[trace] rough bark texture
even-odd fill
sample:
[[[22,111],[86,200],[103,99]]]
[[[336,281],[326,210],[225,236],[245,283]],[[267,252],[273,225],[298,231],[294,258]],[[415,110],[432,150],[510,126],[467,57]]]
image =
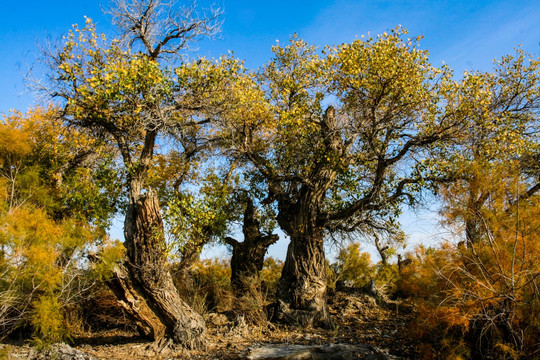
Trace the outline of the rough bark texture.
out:
[[[275,316],[278,320],[293,324],[299,324],[303,326],[313,326],[332,327],[333,323],[329,313],[326,301],[326,268],[323,241],[322,230],[306,229],[294,233],[290,242],[281,278],[279,284]]]
[[[326,266],[323,242],[325,222],[322,209],[327,191],[334,181],[337,174],[335,167],[323,161],[317,163],[311,173],[309,184],[302,184],[295,201],[290,201],[288,197],[278,198],[278,213],[277,220],[280,226],[291,239],[278,289],[275,317],[290,324],[300,324],[304,326],[312,326],[333,327],[333,322],[329,313],[326,301]],[[343,151],[341,139],[338,132],[334,131],[337,127],[337,121],[334,109],[329,107],[321,124],[321,129],[324,139],[324,145],[328,154],[337,159],[341,156]]]
[[[280,238],[276,234],[264,235],[260,230],[260,224],[258,220],[255,208],[250,198],[247,203],[244,215],[243,231],[244,241],[240,242],[228,236],[225,240],[233,249],[231,261],[231,285],[236,294],[241,294],[245,292],[246,279],[258,277],[264,265],[264,258],[269,246],[276,242]]]
[[[123,309],[133,318],[140,334],[151,339],[158,339],[164,337],[167,329],[148,304],[142,295],[142,290],[135,285],[126,266],[122,263],[117,265],[114,270],[114,274],[107,282],[108,287],[113,291]]]
[[[319,182],[312,187],[304,187],[296,204],[280,206],[277,220],[280,225],[291,238],[281,278],[279,283],[275,316],[280,320],[293,324],[299,324],[303,326],[310,326],[333,327],[333,322],[329,313],[326,301],[327,284],[326,279],[326,265],[323,245],[324,229],[322,224],[318,222],[321,207],[327,188],[323,185],[329,182],[328,178],[333,176],[331,172],[320,171]]]
[[[165,241],[163,233],[163,225],[157,197],[150,192],[139,197],[129,205],[125,221],[125,233],[128,262],[125,264],[130,276],[121,285],[126,288],[125,294],[133,301],[130,305],[134,312],[139,312],[138,318],[147,328],[152,329],[147,331],[156,341],[166,336],[171,338],[175,342],[191,348],[201,345],[205,331],[205,323],[201,316],[193,311],[179,296],[167,267],[165,249]]]

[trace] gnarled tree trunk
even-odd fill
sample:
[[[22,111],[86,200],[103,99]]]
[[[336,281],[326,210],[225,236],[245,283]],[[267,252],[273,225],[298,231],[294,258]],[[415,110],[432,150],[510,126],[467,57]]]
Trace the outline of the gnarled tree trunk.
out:
[[[269,246],[276,242],[280,238],[276,234],[265,235],[261,233],[260,226],[252,199],[248,199],[244,216],[243,231],[244,241],[240,242],[228,236],[225,240],[233,249],[231,261],[231,285],[235,293],[238,295],[245,293],[246,287],[246,281],[251,278],[257,278],[264,265],[264,258]]]
[[[163,225],[157,197],[152,193],[148,193],[133,197],[126,215],[124,232],[127,251],[126,274],[115,278],[117,291],[125,293],[120,298],[124,298],[132,314],[134,313],[140,323],[139,327],[143,333],[157,340],[167,336],[177,343],[192,348],[201,345],[205,331],[205,323],[201,316],[193,311],[179,296],[168,269],[166,255],[166,246],[163,231]]]
[[[323,244],[325,221],[322,209],[327,191],[335,179],[337,173],[334,166],[323,160],[315,165],[309,177],[309,183],[303,183],[295,200],[287,196],[278,196],[278,213],[277,220],[280,226],[291,238],[278,289],[275,317],[291,324],[300,324],[304,326],[312,326],[333,327],[333,322],[329,313],[326,301],[327,282],[326,275],[326,265]],[[339,135],[336,115],[333,107],[328,107],[321,125],[321,131],[324,137],[324,145],[330,158],[339,159],[343,153],[342,141]]]
[[[326,279],[326,268],[322,237],[317,234],[298,234],[292,237],[288,249],[283,271],[279,282],[276,318],[291,324],[299,324],[303,326],[314,326],[331,327],[333,323],[329,313],[326,301],[327,284]]]
[[[281,209],[278,220],[291,238],[278,289],[275,317],[279,320],[292,324],[299,324],[303,326],[319,326],[328,328],[333,326],[333,322],[329,313],[326,300],[327,285],[325,256],[323,245],[323,228],[316,223],[317,206],[315,202],[307,201],[307,197],[311,197],[312,193],[308,192],[305,196],[301,206],[295,206],[287,210]]]
[[[140,335],[152,339],[158,339],[164,337],[166,331],[166,327],[156,315],[142,295],[143,291],[134,281],[124,262],[117,264],[113,271],[113,276],[106,281],[107,286],[112,290],[121,306],[134,320]]]

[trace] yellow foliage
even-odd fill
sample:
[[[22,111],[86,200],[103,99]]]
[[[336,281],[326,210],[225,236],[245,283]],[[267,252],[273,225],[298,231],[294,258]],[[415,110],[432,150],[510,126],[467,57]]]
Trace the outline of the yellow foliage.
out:
[[[370,254],[366,252],[360,252],[360,243],[354,243],[345,248],[341,249],[338,254],[336,263],[331,267],[338,279],[345,280],[349,280],[353,281],[355,287],[362,287],[368,284],[371,279],[375,279],[377,268],[372,264]]]
[[[62,306],[57,297],[53,295],[45,295],[40,297],[33,302],[32,320],[31,323],[34,330],[34,339],[38,346],[61,342],[67,336],[66,326],[64,319]]]
[[[5,226],[2,230],[3,245],[13,251],[5,258],[6,262],[13,266],[24,269],[19,280],[26,286],[34,286],[45,289],[54,289],[61,280],[61,272],[57,270],[56,261],[59,255],[57,246],[61,244],[63,227],[52,222],[42,210],[22,207],[2,216]]]
[[[191,271],[191,275],[194,281],[193,288],[196,289],[196,296],[204,298],[205,307],[204,311],[221,311],[230,309],[233,299],[230,284],[230,280],[231,272],[228,260],[210,259],[204,259],[196,264]]]
[[[263,268],[260,273],[261,289],[267,296],[272,297],[277,293],[278,285],[284,263],[280,260],[274,259],[273,257],[269,257],[264,260]]]
[[[64,317],[66,309],[74,304],[82,295],[79,289],[88,288],[95,280],[87,270],[85,255],[90,245],[94,245],[103,239],[104,233],[102,227],[90,225],[85,217],[71,216],[77,211],[67,208],[66,191],[71,196],[77,196],[79,191],[58,185],[66,181],[63,174],[57,175],[56,171],[74,158],[80,151],[97,145],[82,134],[62,127],[55,107],[33,109],[25,114],[15,112],[3,118],[0,124],[0,212],[0,296],[7,311],[0,313],[0,338],[24,324],[32,325],[34,338],[43,344],[60,341],[70,334]],[[75,180],[81,183],[88,180],[80,177]]]
[[[99,280],[103,281],[108,279],[112,275],[114,268],[118,262],[124,259],[126,250],[124,244],[118,240],[112,241],[108,240],[98,249],[99,257],[98,262],[94,263],[92,267],[92,275]]]
[[[434,345],[439,351],[438,356],[449,356],[451,349],[462,343],[473,349],[481,343],[483,347],[480,351],[497,353],[504,357],[519,358],[533,351],[536,340],[540,334],[539,320],[540,316],[539,296],[535,283],[540,270],[540,229],[538,222],[540,218],[540,197],[536,196],[516,206],[512,211],[493,208],[485,210],[484,225],[485,239],[479,242],[456,246],[446,242],[437,249],[418,248],[413,255],[413,262],[404,268],[398,285],[402,294],[410,296],[417,308],[418,318],[415,333],[419,338]],[[470,339],[477,339],[472,344]]]
[[[196,278],[199,283],[214,284],[224,288],[228,286],[230,279],[231,271],[229,262],[226,260],[221,260],[213,258],[211,259],[205,259],[199,262],[195,265],[193,270]]]

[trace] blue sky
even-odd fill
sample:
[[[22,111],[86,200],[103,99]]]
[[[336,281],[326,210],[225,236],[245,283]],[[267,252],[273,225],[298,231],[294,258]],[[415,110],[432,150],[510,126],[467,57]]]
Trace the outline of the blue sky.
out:
[[[193,56],[202,55],[215,58],[232,50],[236,57],[246,60],[247,66],[255,68],[264,64],[271,56],[271,46],[278,41],[285,43],[294,32],[308,42],[322,46],[349,42],[362,35],[381,33],[398,25],[406,27],[412,35],[423,35],[422,47],[429,50],[431,62],[435,65],[441,65],[443,61],[456,71],[457,76],[465,70],[489,70],[494,59],[513,52],[514,48],[521,46],[527,52],[540,54],[540,0],[462,1],[425,1],[419,0],[397,1],[308,0],[294,1],[218,0],[215,5],[224,9],[222,32],[218,39],[203,41],[198,44],[198,51]],[[101,10],[108,2],[67,0],[45,1],[40,0],[18,1],[4,1],[0,15],[0,112],[5,113],[11,109],[26,110],[35,103],[33,95],[25,91],[23,78],[38,52],[35,44],[45,42],[48,37],[56,39],[69,30],[74,23],[83,24],[85,15],[97,22],[98,30],[112,35],[113,30],[109,24],[109,19]],[[427,212],[417,217],[411,214],[406,216],[408,226],[416,234],[416,238],[429,238],[434,228],[424,217],[432,217]],[[280,257],[284,256],[284,242],[275,247],[272,254]],[[200,0],[202,6],[210,4],[209,0]]]
[[[520,43],[527,52],[540,53],[540,1],[526,0],[470,1],[363,1],[341,0],[327,1],[315,0],[287,1],[219,0],[214,3],[225,10],[223,30],[219,39],[200,42],[198,53],[210,57],[217,57],[232,50],[237,57],[244,59],[249,67],[259,67],[271,57],[270,47],[277,41],[286,42],[291,34],[296,33],[307,41],[321,46],[349,42],[362,35],[381,33],[400,24],[409,29],[411,35],[425,35],[422,46],[430,51],[432,63],[438,66],[444,61],[460,73],[465,69],[489,70],[492,60],[512,52]],[[109,18],[102,13],[102,7],[108,6],[107,2],[66,0],[46,1],[30,0],[5,2],[0,13],[0,112],[6,112],[11,109],[25,110],[33,104],[33,97],[25,89],[22,79],[37,52],[36,44],[45,42],[47,37],[56,38],[68,31],[73,23],[83,24],[85,15],[98,22],[98,30],[111,34],[113,30],[109,24]],[[199,1],[203,6],[210,4],[209,0]]]

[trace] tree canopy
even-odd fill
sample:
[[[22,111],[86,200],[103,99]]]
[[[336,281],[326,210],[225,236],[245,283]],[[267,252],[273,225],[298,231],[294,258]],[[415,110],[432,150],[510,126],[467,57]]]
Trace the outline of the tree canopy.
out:
[[[524,314],[538,302],[537,276],[537,214],[540,185],[539,125],[540,91],[539,61],[519,50],[497,62],[492,72],[471,72],[459,77],[447,66],[432,66],[427,51],[420,48],[421,37],[411,37],[404,27],[339,45],[319,48],[293,35],[287,45],[274,45],[272,58],[260,69],[250,69],[233,55],[189,60],[185,55],[192,41],[218,34],[221,11],[198,12],[195,4],[183,8],[156,0],[116,0],[109,11],[121,35],[116,40],[98,32],[91,19],[73,29],[44,56],[48,78],[37,86],[57,105],[4,117],[0,125],[0,293],[5,304],[0,309],[0,335],[16,323],[30,323],[41,337],[56,341],[62,340],[62,308],[99,279],[106,283],[135,322],[140,333],[160,342],[163,338],[193,349],[205,343],[206,321],[181,296],[176,286],[188,276],[173,277],[170,269],[189,269],[206,243],[220,240],[233,247],[231,282],[239,298],[255,288],[268,246],[279,238],[271,232],[276,224],[290,240],[272,311],[275,320],[303,326],[334,326],[327,304],[327,268],[342,277],[355,275],[358,288],[376,277],[395,283],[402,293],[418,292],[427,309],[449,310],[434,303],[450,301],[456,324],[470,334],[479,329],[472,325],[476,320],[497,329],[502,346],[525,347],[533,327],[518,325],[532,320]],[[404,207],[418,205],[429,190],[442,205],[441,215],[457,229],[464,246],[445,243],[440,249],[418,249],[415,257],[392,265],[390,245],[406,241],[398,219]],[[324,242],[345,237],[373,237],[382,262],[374,267],[356,243],[341,251],[334,268],[327,266]],[[111,245],[105,233],[115,212],[124,214],[124,251]],[[69,274],[78,288],[61,281],[62,274]],[[241,221],[244,242],[233,239]],[[89,255],[91,248],[103,253]]]

